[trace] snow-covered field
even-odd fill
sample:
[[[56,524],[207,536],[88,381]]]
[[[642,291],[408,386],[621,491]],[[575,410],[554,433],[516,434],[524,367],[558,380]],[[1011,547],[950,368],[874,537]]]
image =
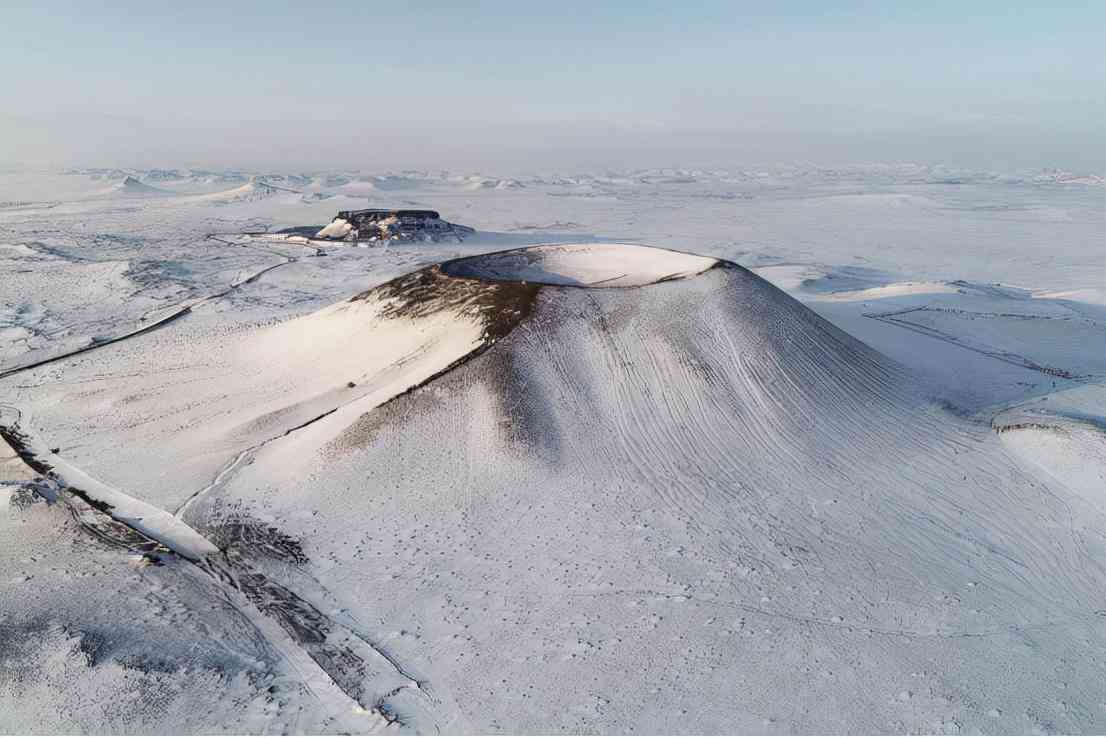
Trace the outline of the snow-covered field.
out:
[[[981,172],[886,165],[840,169],[682,170],[499,176],[418,172],[309,174],[112,170],[0,175],[0,733],[421,732],[1085,733],[1106,731],[1106,182],[1090,174]],[[477,232],[462,242],[333,244],[276,232],[329,223],[339,209],[428,208]]]

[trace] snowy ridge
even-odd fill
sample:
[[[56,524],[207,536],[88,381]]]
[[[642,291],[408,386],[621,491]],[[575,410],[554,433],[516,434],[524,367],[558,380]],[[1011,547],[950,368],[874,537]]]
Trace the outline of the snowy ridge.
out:
[[[278,187],[259,177],[253,177],[245,184],[236,188],[221,192],[199,196],[197,199],[214,204],[228,204],[249,203],[274,197],[284,193],[294,193],[298,191],[286,188]]]
[[[187,559],[197,561],[219,550],[193,529],[169,513],[143,501],[112,488],[93,478],[51,450],[40,440],[31,436],[22,435],[18,415],[7,408],[0,408],[0,428],[5,434],[5,449],[15,440],[19,440],[21,454],[33,459],[44,475],[58,485],[59,490],[69,490],[97,509],[107,514],[114,520],[144,535]]]

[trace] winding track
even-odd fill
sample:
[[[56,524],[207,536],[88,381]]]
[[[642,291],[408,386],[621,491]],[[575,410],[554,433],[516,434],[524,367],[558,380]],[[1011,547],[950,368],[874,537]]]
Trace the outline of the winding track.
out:
[[[244,286],[255,282],[265,275],[277,269],[299,261],[299,257],[293,256],[251,244],[238,244],[218,238],[221,234],[207,234],[204,238],[228,245],[236,245],[242,248],[256,248],[284,259],[281,263],[270,265],[241,280],[234,282],[219,292],[184,303],[167,315],[149,324],[102,341],[56,355],[0,371],[0,380],[22,372],[48,365],[147,334],[162,328],[188,315],[195,308],[222,298]]]
[[[21,410],[7,404],[0,407],[0,435],[30,469],[41,475],[33,488],[51,503],[62,502],[80,527],[112,547],[175,566],[187,576],[201,571],[218,585],[226,602],[250,621],[259,633],[269,633],[268,640],[288,638],[355,707],[377,714],[388,724],[395,724],[421,732],[442,733],[459,718],[452,701],[435,691],[427,678],[401,660],[354,619],[343,625],[325,613],[335,611],[333,603],[319,606],[257,570],[240,552],[209,546],[218,552],[197,557],[177,551],[153,532],[136,528],[127,518],[116,516],[114,506],[71,484],[54,466],[35,452],[47,446],[31,438],[20,428]],[[273,621],[281,630],[271,628]],[[60,460],[55,453],[49,458]]]

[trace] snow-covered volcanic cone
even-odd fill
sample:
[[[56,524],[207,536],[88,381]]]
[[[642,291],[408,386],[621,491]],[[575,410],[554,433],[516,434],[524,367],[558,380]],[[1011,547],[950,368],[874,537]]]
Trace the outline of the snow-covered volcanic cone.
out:
[[[253,202],[270,198],[289,192],[296,191],[276,186],[258,177],[252,177],[246,184],[229,190],[198,196],[194,199],[215,204],[233,204]]]
[[[1102,728],[1106,519],[1100,509],[1023,471],[991,431],[936,408],[907,372],[752,273],[729,262],[628,244],[541,246],[456,260],[410,274],[307,317],[254,331],[230,350],[150,357],[149,380],[92,367],[74,371],[67,386],[98,399],[79,419],[59,388],[32,397],[43,433],[70,434],[99,477],[138,496],[157,497],[196,531],[342,622],[378,624],[378,644],[420,688],[379,696],[410,729],[530,732],[1059,732]],[[282,557],[265,536],[242,537],[242,520],[266,520],[272,541],[296,541],[296,557]],[[386,679],[357,694],[399,688]],[[188,381],[187,402],[170,394]]]
[[[617,732],[840,731],[1075,729],[1102,701],[1103,518],[1079,500],[1062,498],[1019,470],[992,434],[934,409],[899,368],[752,273],[729,263],[636,246],[592,245],[529,249],[445,263],[431,281],[398,288],[397,298],[432,321],[463,313],[447,297],[461,278],[476,294],[501,284],[484,317],[497,342],[443,375],[366,413],[352,406],[258,450],[251,463],[196,507],[191,523],[218,527],[222,510],[239,504],[304,543],[309,574],[355,613],[393,627],[396,647],[464,707],[461,718],[476,730]]]
[[[172,192],[149,185],[132,176],[129,175],[107,189],[97,193],[97,197],[126,198],[137,198],[166,197],[174,195]]]

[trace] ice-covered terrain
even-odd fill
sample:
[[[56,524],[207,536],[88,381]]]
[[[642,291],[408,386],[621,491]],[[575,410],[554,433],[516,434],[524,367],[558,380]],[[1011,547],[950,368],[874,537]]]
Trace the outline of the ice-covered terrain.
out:
[[[0,732],[1000,732],[1103,732],[1106,715],[1106,190],[1098,177],[1049,171],[1006,175],[914,166],[870,166],[836,170],[790,167],[761,171],[658,170],[593,174],[307,173],[98,170],[0,179]],[[329,222],[339,209],[431,208],[478,231],[462,242],[322,245],[276,232]]]

